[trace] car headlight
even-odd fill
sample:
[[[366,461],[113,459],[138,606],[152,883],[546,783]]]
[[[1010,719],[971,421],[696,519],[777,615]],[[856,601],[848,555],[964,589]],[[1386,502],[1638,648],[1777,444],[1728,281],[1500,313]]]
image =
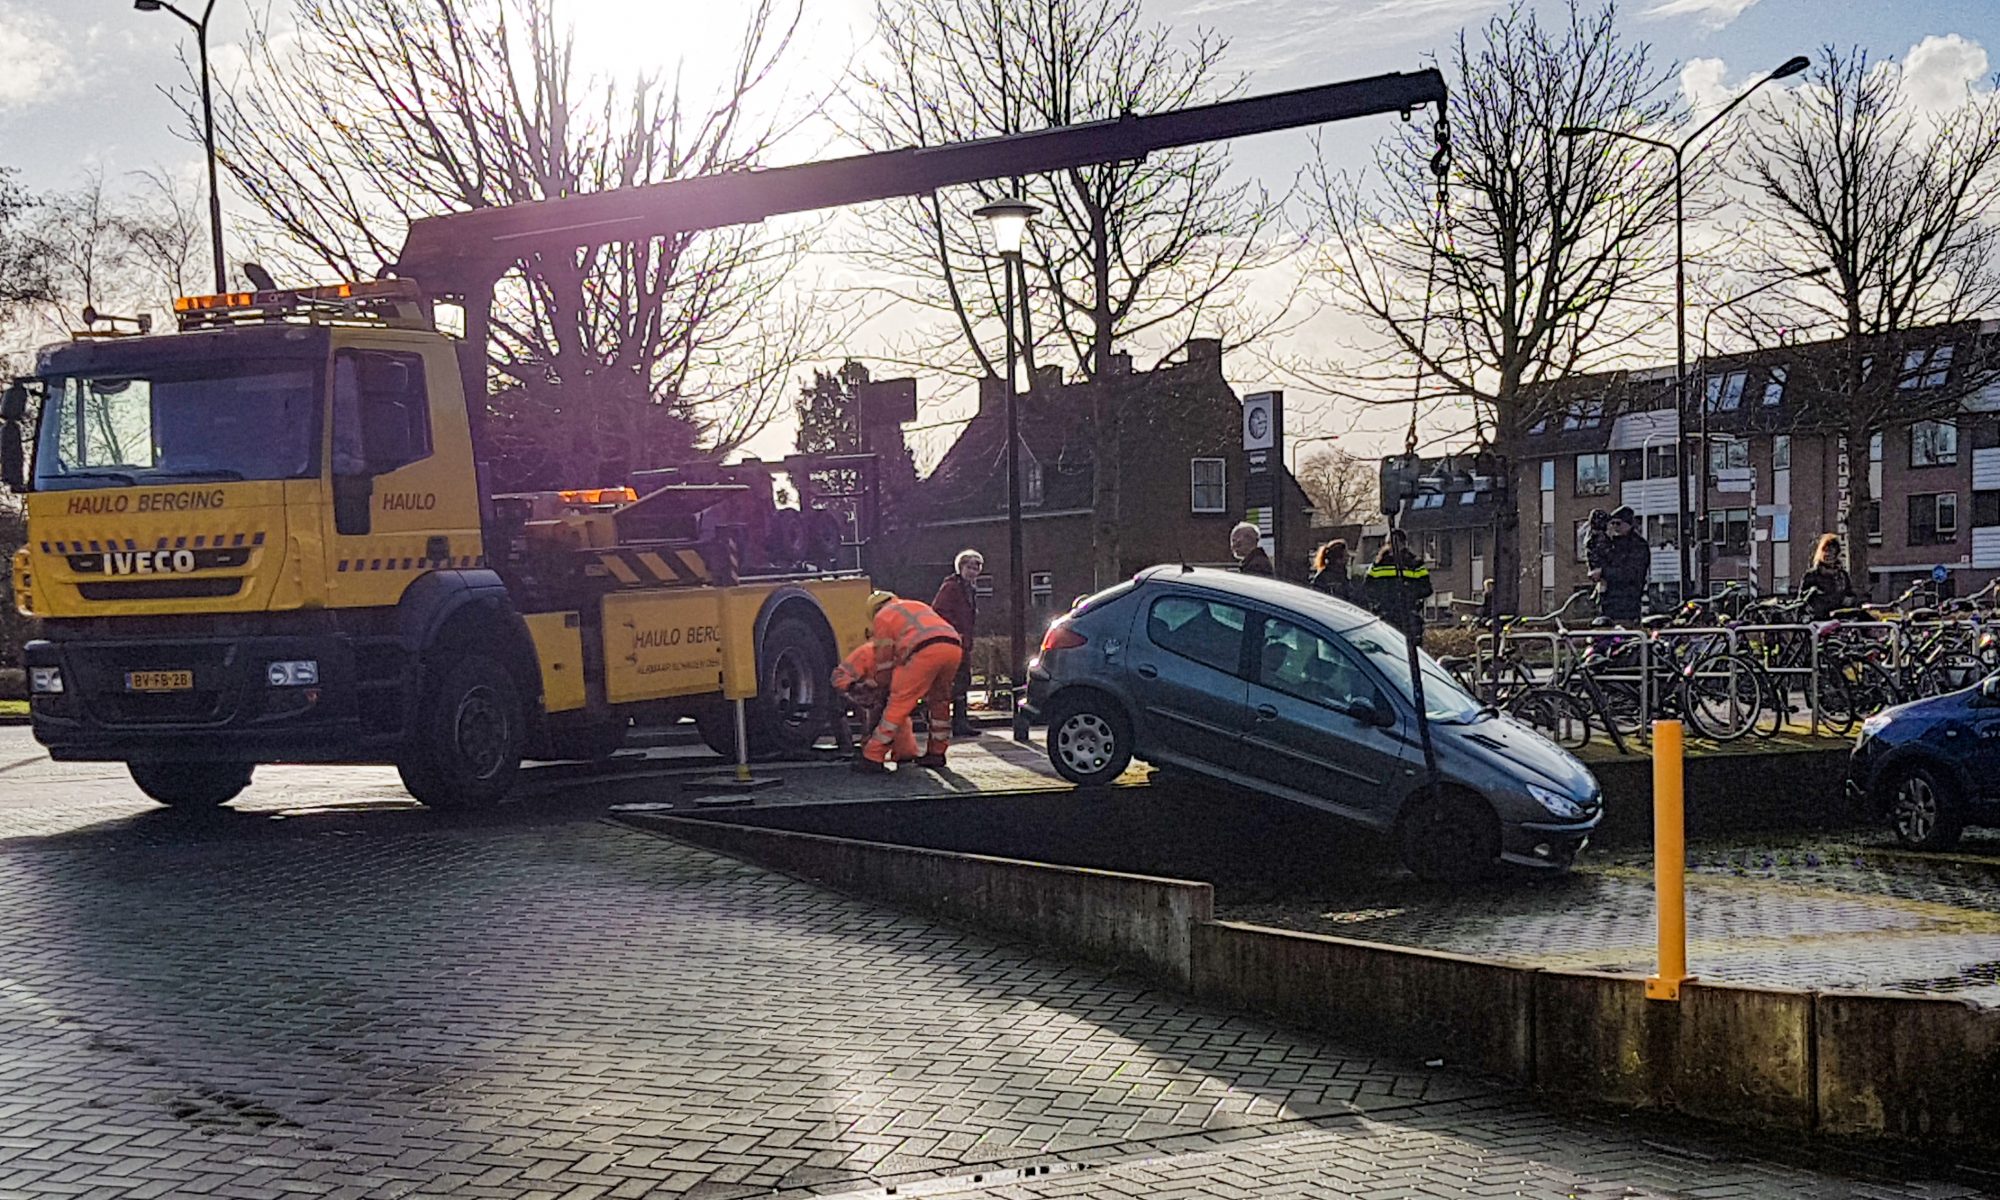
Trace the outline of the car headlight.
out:
[[[315,686],[319,683],[316,660],[273,661],[267,668],[267,681],[272,687]]]
[[[64,682],[60,667],[32,667],[30,671],[30,686],[32,694],[43,695],[63,694],[64,690]]]
[[[1565,819],[1581,819],[1587,814],[1584,806],[1570,796],[1530,782],[1526,786],[1528,793],[1553,815]]]
[[[1878,712],[1865,718],[1861,725],[1860,739],[1864,740],[1874,737],[1889,725],[1893,717],[1887,712]]]

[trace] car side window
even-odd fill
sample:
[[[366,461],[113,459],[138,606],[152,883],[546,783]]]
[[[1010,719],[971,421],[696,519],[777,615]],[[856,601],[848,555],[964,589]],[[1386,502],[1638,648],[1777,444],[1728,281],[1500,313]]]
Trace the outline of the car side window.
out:
[[[1271,617],[1264,622],[1256,679],[1261,686],[1322,706],[1345,712],[1362,702],[1376,703],[1377,690],[1360,665],[1330,640],[1290,622]]]
[[[1232,605],[1186,596],[1168,596],[1154,601],[1149,610],[1147,628],[1148,637],[1154,644],[1171,653],[1231,674],[1238,672],[1245,628],[1248,617],[1246,610]]]

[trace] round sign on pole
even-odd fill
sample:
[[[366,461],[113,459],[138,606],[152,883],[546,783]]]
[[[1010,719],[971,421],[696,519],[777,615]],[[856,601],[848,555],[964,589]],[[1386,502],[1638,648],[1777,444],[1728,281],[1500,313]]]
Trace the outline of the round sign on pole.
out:
[[[1932,580],[1937,583],[1944,583],[1949,577],[1949,569],[1945,566],[1940,564],[1933,567],[1931,574]]]

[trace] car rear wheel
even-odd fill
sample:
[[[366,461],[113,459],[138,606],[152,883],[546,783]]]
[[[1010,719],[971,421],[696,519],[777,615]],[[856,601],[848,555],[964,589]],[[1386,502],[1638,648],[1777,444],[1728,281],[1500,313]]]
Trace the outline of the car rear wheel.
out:
[[[1407,868],[1421,879],[1436,882],[1459,883],[1477,880],[1491,871],[1499,858],[1499,823],[1490,806],[1477,796],[1449,788],[1422,791],[1408,803],[1399,828],[1401,858]]]
[[[1131,738],[1129,722],[1109,697],[1086,695],[1072,698],[1059,696],[1051,706],[1047,727],[1047,745],[1051,763],[1062,777],[1078,786],[1106,786],[1122,774],[1131,761]]]
[[[1889,791],[1888,814],[1892,829],[1901,844],[1914,849],[1945,850],[1956,844],[1963,830],[1963,815],[1957,790],[1943,773],[1930,766],[1919,765],[1908,768],[1896,777]]]
[[[150,798],[169,807],[196,809],[218,807],[234,798],[250,784],[254,769],[252,764],[203,762],[134,762],[127,765],[135,784]]]

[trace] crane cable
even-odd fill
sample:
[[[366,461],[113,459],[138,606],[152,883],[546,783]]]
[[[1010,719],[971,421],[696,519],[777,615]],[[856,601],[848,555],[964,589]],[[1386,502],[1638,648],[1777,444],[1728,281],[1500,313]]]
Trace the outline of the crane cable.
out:
[[[1417,337],[1411,411],[1405,442],[1405,455],[1417,454],[1418,428],[1427,358],[1427,345],[1442,243],[1449,235],[1449,175],[1452,157],[1446,102],[1438,101],[1434,136],[1435,150],[1428,164],[1436,189],[1422,312]],[[1432,820],[1441,820],[1444,816],[1439,800],[1439,773],[1425,695],[1418,637],[1421,633],[1421,613],[1414,631],[1405,631],[1412,700],[1425,768],[1424,787],[1430,799]],[[1389,515],[1391,522],[1391,551],[1399,587],[1399,600],[1407,595],[1405,570],[1409,555],[1407,540],[1401,553],[1394,547],[1395,535],[1401,531],[1401,513],[1408,503],[1407,499],[1398,504],[1398,511]]]

